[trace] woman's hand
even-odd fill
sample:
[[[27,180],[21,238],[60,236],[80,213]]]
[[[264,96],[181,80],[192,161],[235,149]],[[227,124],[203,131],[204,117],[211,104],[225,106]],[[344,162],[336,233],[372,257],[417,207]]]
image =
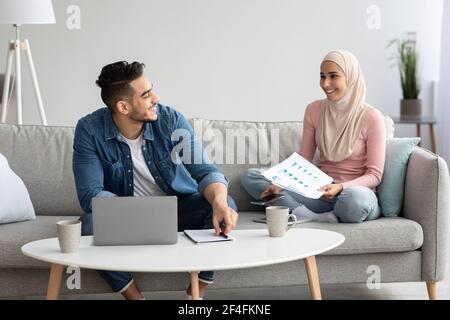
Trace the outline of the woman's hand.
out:
[[[320,191],[324,191],[323,197],[326,199],[331,200],[343,190],[343,185],[341,184],[329,184],[324,186],[319,189]]]
[[[263,198],[270,195],[277,195],[282,193],[283,191],[283,189],[279,187],[272,184],[271,184],[261,193],[260,197]]]

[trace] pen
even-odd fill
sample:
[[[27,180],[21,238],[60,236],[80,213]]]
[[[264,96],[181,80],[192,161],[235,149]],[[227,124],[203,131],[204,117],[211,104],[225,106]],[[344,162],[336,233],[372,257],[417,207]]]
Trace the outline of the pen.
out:
[[[226,235],[222,230],[219,235],[225,238],[226,239],[228,239],[228,235]]]
[[[225,238],[226,239],[228,239],[228,237],[223,231],[224,227],[225,227],[223,223],[220,224],[221,231],[219,235]]]

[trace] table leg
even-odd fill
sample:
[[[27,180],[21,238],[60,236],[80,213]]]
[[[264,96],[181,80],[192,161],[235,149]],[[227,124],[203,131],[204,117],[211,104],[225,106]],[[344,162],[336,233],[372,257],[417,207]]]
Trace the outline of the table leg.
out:
[[[436,153],[436,143],[435,139],[434,128],[432,123],[429,124],[429,129],[431,144],[431,151],[434,153]]]
[[[190,273],[191,277],[191,289],[192,299],[195,300],[199,300],[200,296],[199,295],[199,283],[198,272],[192,272]]]
[[[308,281],[311,295],[313,300],[320,300],[322,299],[321,295],[320,286],[317,268],[315,256],[311,256],[304,259],[305,268],[307,273]]]
[[[58,298],[61,280],[64,267],[63,265],[55,264],[51,264],[51,267],[49,279],[47,293],[47,300],[57,300]]]
[[[420,123],[417,123],[416,126],[416,136],[420,138],[421,138],[421,127]],[[421,146],[421,141],[419,141],[418,146]]]

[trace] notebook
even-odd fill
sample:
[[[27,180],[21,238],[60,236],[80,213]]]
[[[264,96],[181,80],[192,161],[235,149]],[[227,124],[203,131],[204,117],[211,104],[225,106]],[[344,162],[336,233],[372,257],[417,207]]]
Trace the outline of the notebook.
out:
[[[218,242],[235,240],[235,238],[229,234],[225,236],[226,235],[221,235],[217,236],[215,233],[214,229],[203,229],[201,230],[184,230],[185,235],[190,238],[190,239],[196,243],[203,243]]]

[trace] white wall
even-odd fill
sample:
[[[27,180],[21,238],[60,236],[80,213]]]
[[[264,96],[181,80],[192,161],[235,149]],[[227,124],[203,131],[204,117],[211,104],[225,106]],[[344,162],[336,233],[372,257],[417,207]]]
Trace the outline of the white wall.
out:
[[[450,77],[450,3],[448,0],[444,5],[442,32],[442,45],[441,68],[441,75],[439,89],[439,93],[437,105],[437,114],[440,122],[437,127],[438,131],[437,133],[438,153],[450,164],[450,128],[448,125],[450,121],[450,115],[449,111],[450,103],[450,93],[449,89]]]
[[[388,40],[401,36],[405,31],[417,30],[420,48],[422,91],[426,114],[431,111],[431,93],[430,82],[439,78],[442,7],[443,0],[322,0],[310,1],[288,0],[54,0],[57,25],[28,25],[22,27],[22,35],[30,39],[49,123],[53,125],[74,125],[79,117],[94,110],[102,104],[95,81],[103,65],[118,60],[138,60],[146,63],[148,73],[164,103],[175,107],[189,117],[200,117],[217,119],[277,121],[302,119],[304,109],[311,100],[323,97],[318,85],[318,70],[322,57],[331,49],[344,48],[353,52],[361,62],[368,86],[368,101],[386,114],[398,115],[401,94],[397,69],[390,69],[389,57],[393,51],[385,48]],[[24,66],[24,122],[28,124],[40,123],[27,68]],[[0,51],[0,71],[5,69],[7,39],[14,37],[13,27],[0,25],[0,39],[5,49]],[[71,17],[66,11],[70,4],[81,8],[81,30],[69,30],[65,22]],[[371,30],[366,25],[373,16],[366,11],[373,4],[380,9],[381,29]],[[414,127],[399,129],[406,135],[414,135]]]

